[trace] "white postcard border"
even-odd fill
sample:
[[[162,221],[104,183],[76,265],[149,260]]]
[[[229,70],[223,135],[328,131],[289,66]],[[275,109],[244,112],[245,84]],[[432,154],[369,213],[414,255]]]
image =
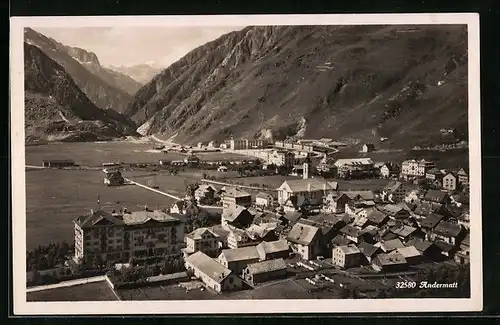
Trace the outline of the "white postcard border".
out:
[[[11,156],[12,204],[13,308],[15,315],[127,314],[214,314],[309,313],[430,312],[482,311],[483,302],[482,257],[481,166],[480,85],[479,64],[479,15],[475,13],[435,13],[431,14],[335,14],[313,15],[255,15],[193,16],[129,16],[55,17],[11,17],[11,64]],[[468,28],[469,152],[470,178],[470,207],[471,223],[470,230],[471,260],[471,297],[462,299],[439,299],[427,298],[405,299],[378,299],[262,300],[144,301],[88,302],[26,302],[26,202],[25,179],[24,114],[24,92],[23,27],[78,27],[175,26],[179,27],[196,26],[300,25],[387,25],[391,24],[408,25],[437,24],[466,24]]]

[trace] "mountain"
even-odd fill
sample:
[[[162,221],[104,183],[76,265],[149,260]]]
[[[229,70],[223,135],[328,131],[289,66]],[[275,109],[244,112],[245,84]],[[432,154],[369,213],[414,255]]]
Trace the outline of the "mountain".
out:
[[[156,76],[136,93],[124,113],[137,123],[144,134],[162,133],[175,138],[179,143],[226,139],[231,136],[252,138],[263,137],[276,139],[328,137],[352,143],[362,141],[377,142],[382,136],[389,139],[382,144],[388,147],[407,147],[467,139],[467,27],[450,25],[380,26],[253,26],[228,34],[195,49]],[[452,137],[444,140],[441,129],[453,129]]]
[[[124,117],[111,110],[103,110],[90,101],[88,97],[83,93],[63,67],[51,59],[41,49],[24,42],[25,105],[25,120],[26,142],[33,142],[38,140],[55,141],[85,141],[106,140],[127,135],[136,135],[134,125]]]
[[[75,59],[95,75],[113,87],[123,90],[130,95],[134,95],[141,86],[143,85],[127,75],[111,69],[102,66],[99,62],[98,58],[95,53],[76,47],[71,47],[65,46],[66,49],[69,55]]]
[[[157,67],[153,65],[145,64],[137,64],[139,65],[125,66],[109,66],[110,69],[121,73],[131,77],[139,83],[144,84],[148,82],[157,74],[164,69]]]
[[[62,66],[70,75],[76,84],[88,97],[97,106],[104,109],[112,109],[120,113],[131,99],[133,93],[141,86],[129,77],[115,72],[111,70],[101,67],[96,55],[81,49],[69,47],[62,44],[37,32],[30,28],[25,28],[25,42],[38,47],[53,60]]]

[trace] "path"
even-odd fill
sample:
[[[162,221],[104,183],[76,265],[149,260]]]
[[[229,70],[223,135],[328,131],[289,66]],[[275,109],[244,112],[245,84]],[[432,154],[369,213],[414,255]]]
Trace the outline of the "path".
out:
[[[232,187],[237,187],[250,189],[255,190],[266,191],[276,191],[277,189],[270,188],[254,187],[255,186],[241,185],[228,183],[216,181],[205,179],[201,179],[200,181],[214,184]]]
[[[41,169],[46,169],[46,167],[42,166],[29,165],[25,165],[25,168]]]
[[[55,284],[36,286],[27,288],[26,292],[32,292],[41,291],[58,288],[75,286],[94,282],[98,282],[105,281],[105,276],[94,276],[96,277],[85,278],[66,281],[60,282]]]
[[[124,178],[125,182],[135,185],[154,192],[177,200],[178,201],[183,199],[181,198],[176,196],[159,190],[153,188],[142,184],[131,180],[126,178]],[[223,208],[219,206],[197,205],[199,206],[197,207],[208,209],[217,209],[222,210]]]

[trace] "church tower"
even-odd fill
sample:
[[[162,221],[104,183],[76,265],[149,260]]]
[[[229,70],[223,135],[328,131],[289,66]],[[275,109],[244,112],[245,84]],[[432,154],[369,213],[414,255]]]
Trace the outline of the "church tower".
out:
[[[303,179],[308,179],[311,167],[311,160],[308,153],[308,155],[305,160],[303,164]]]

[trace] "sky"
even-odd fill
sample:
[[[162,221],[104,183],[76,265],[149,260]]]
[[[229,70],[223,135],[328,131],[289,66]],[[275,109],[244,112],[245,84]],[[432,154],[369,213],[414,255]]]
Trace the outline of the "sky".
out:
[[[65,45],[82,48],[95,53],[103,66],[127,66],[145,63],[163,68],[168,66],[176,61],[193,49],[215,39],[224,34],[244,28],[242,27],[192,27],[91,27],[69,28],[48,28],[39,27],[35,30]]]

